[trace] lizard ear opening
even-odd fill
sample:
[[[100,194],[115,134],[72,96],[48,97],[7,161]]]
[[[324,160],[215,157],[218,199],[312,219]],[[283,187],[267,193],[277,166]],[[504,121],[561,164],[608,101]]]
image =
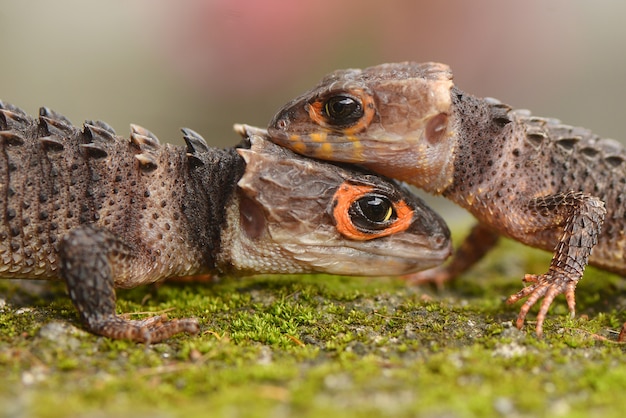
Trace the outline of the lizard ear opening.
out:
[[[258,204],[248,197],[240,193],[239,212],[240,210],[240,226],[245,233],[251,240],[255,240],[262,236],[265,230],[266,223],[262,208]]]
[[[439,113],[428,120],[425,131],[425,137],[428,142],[432,144],[439,143],[443,138],[447,130],[448,120],[448,115],[444,113]]]

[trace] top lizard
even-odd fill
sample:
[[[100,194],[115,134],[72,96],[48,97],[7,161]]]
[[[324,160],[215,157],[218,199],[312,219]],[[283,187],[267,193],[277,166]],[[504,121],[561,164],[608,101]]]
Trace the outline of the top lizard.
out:
[[[541,336],[543,323],[550,305],[557,294],[564,293],[572,316],[575,308],[574,291],[587,263],[621,274],[626,274],[625,247],[626,151],[614,140],[600,138],[586,129],[564,125],[557,120],[531,116],[527,110],[516,110],[493,99],[476,98],[453,86],[451,70],[446,65],[435,63],[420,64],[407,62],[381,65],[360,70],[354,69],[336,71],[328,75],[313,89],[284,106],[273,119],[268,130],[275,142],[305,155],[326,159],[360,164],[379,173],[406,181],[429,192],[442,195],[470,211],[479,221],[448,267],[417,277],[441,282],[467,269],[494,245],[499,233],[534,247],[554,251],[549,270],[541,275],[527,274],[523,281],[532,283],[508,299],[509,304],[527,297],[517,319],[517,326],[521,328],[529,309],[543,297],[537,317],[536,333]],[[624,338],[626,324],[619,338]]]

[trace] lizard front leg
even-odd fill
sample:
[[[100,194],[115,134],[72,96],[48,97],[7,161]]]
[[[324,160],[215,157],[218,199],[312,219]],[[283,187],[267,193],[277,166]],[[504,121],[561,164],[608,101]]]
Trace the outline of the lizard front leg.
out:
[[[66,283],[70,298],[77,309],[88,330],[96,334],[116,339],[127,339],[148,344],[155,343],[168,338],[175,334],[183,332],[195,334],[200,330],[196,319],[167,320],[159,315],[145,320],[126,320],[115,314],[116,297],[114,289],[113,260],[117,263],[132,263],[137,261],[128,247],[122,243],[111,232],[91,226],[85,225],[70,232],[60,243],[59,250],[61,275]]]
[[[549,308],[555,297],[561,293],[565,295],[570,313],[573,317],[575,313],[575,288],[582,276],[592,250],[596,244],[606,212],[604,204],[600,199],[577,192],[572,191],[533,199],[528,207],[533,218],[538,216],[551,221],[553,226],[562,226],[563,230],[558,240],[548,272],[540,275],[528,274],[524,277],[524,282],[532,283],[507,299],[507,303],[512,304],[522,299],[527,298],[521,309],[516,322],[517,328],[522,328],[527,314],[532,306],[543,298],[537,317],[536,333],[538,337],[542,335],[543,324]]]
[[[479,223],[474,225],[469,234],[465,239],[459,248],[456,249],[451,261],[445,265],[406,276],[404,278],[409,284],[418,285],[425,283],[434,283],[438,288],[442,288],[445,283],[454,279],[469,269],[497,244],[500,235],[497,232],[483,224]]]

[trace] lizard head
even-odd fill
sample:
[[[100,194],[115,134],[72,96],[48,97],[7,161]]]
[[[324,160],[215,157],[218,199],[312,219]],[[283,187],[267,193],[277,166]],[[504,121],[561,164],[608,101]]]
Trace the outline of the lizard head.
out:
[[[441,264],[450,253],[450,233],[444,221],[420,200],[395,183],[374,175],[302,157],[286,149],[269,142],[265,131],[240,125],[237,129],[250,140],[250,147],[237,150],[246,163],[245,171],[238,184],[236,209],[229,216],[228,232],[224,235],[228,241],[222,248],[229,248],[231,264],[238,270],[277,273],[316,272],[351,275],[394,275],[408,273]]]
[[[271,140],[298,153],[322,159],[360,164],[382,174],[405,181],[435,193],[441,192],[449,183],[454,145],[450,127],[452,74],[445,64],[429,63],[421,64],[406,62],[375,66],[361,70],[357,69],[340,70],[329,74],[313,89],[285,105],[271,121],[268,130]]]

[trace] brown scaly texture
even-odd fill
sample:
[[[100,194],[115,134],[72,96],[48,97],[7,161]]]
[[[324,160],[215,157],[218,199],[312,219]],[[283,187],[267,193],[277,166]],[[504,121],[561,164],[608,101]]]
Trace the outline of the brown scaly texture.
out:
[[[239,148],[221,150],[209,147],[201,136],[188,129],[183,129],[186,148],[160,144],[156,136],[145,129],[132,124],[130,139],[120,138],[106,123],[89,121],[79,130],[64,117],[43,107],[38,118],[30,117],[17,107],[0,102],[0,278],[64,279],[70,297],[86,327],[96,334],[148,343],[159,341],[181,332],[194,333],[200,331],[197,319],[168,320],[160,316],[142,320],[127,320],[115,315],[115,287],[129,288],[170,277],[204,274],[308,273],[313,272],[364,275],[401,274],[439,265],[450,253],[449,232],[441,218],[395,183],[374,175],[304,158],[267,141],[265,131],[249,127],[238,127],[245,139]],[[338,199],[346,203],[344,213],[336,210]]]
[[[546,275],[526,275],[524,280],[532,284],[508,299],[509,304],[528,296],[518,318],[518,326],[522,325],[527,312],[540,298],[545,297],[538,316],[537,332],[541,335],[541,324],[553,299],[560,293],[565,293],[572,315],[575,306],[574,292],[577,281],[581,278],[588,260],[596,266],[622,274],[626,272],[623,247],[624,209],[619,203],[623,194],[624,167],[620,167],[624,154],[620,145],[611,140],[603,140],[586,130],[560,124],[557,120],[532,117],[527,111],[513,111],[507,106],[492,100],[478,99],[452,88],[453,112],[452,119],[457,121],[457,134],[465,146],[458,146],[454,161],[454,181],[442,194],[473,212],[480,223],[476,228],[488,229],[506,235],[531,246],[556,251]],[[467,269],[474,260],[458,258],[453,264],[461,265],[460,270]],[[491,247],[484,245],[476,256],[481,256]],[[444,270],[437,273],[446,279],[451,276]],[[604,222],[604,233],[600,232]]]
[[[73,127],[67,119],[46,108],[41,108],[39,118],[33,119],[18,108],[0,101],[0,139],[2,146],[0,162],[2,224],[0,228],[0,276],[14,278],[65,279],[68,283],[68,291],[90,331],[115,338],[127,338],[139,341],[157,341],[179,332],[198,332],[198,322],[190,319],[163,321],[159,317],[145,321],[125,321],[114,315],[115,301],[113,286],[126,288],[153,282],[167,276],[181,276],[208,271],[215,267],[214,258],[219,251],[219,229],[224,223],[224,209],[244,166],[234,150],[213,150],[211,157],[219,160],[229,169],[208,166],[202,177],[208,181],[204,184],[191,175],[185,149],[159,145],[157,138],[141,127],[133,126],[130,140],[122,140],[106,123],[87,121],[82,130]],[[193,221],[199,215],[211,215],[212,222],[199,229]],[[210,200],[201,198],[203,190],[213,189]],[[218,188],[209,187],[211,183],[224,185]]]
[[[413,280],[442,282],[463,272],[495,245],[498,235],[505,235],[528,245],[555,252],[548,272],[540,275],[529,274],[523,279],[531,284],[507,300],[511,303],[527,297],[516,323],[520,328],[530,308],[543,297],[535,328],[539,336],[550,304],[558,294],[564,293],[572,315],[575,303],[574,290],[588,262],[604,269],[622,274],[626,273],[624,225],[624,200],[626,196],[626,151],[614,140],[602,139],[586,129],[563,125],[557,120],[532,116],[528,111],[515,110],[495,100],[474,97],[454,87],[449,67],[435,63],[398,63],[382,65],[361,70],[342,70],[329,74],[314,88],[283,107],[272,121],[268,130],[274,141],[303,154],[331,160],[358,163],[382,174],[401,179],[433,193],[442,195],[469,210],[480,221],[448,266],[416,275]]]

